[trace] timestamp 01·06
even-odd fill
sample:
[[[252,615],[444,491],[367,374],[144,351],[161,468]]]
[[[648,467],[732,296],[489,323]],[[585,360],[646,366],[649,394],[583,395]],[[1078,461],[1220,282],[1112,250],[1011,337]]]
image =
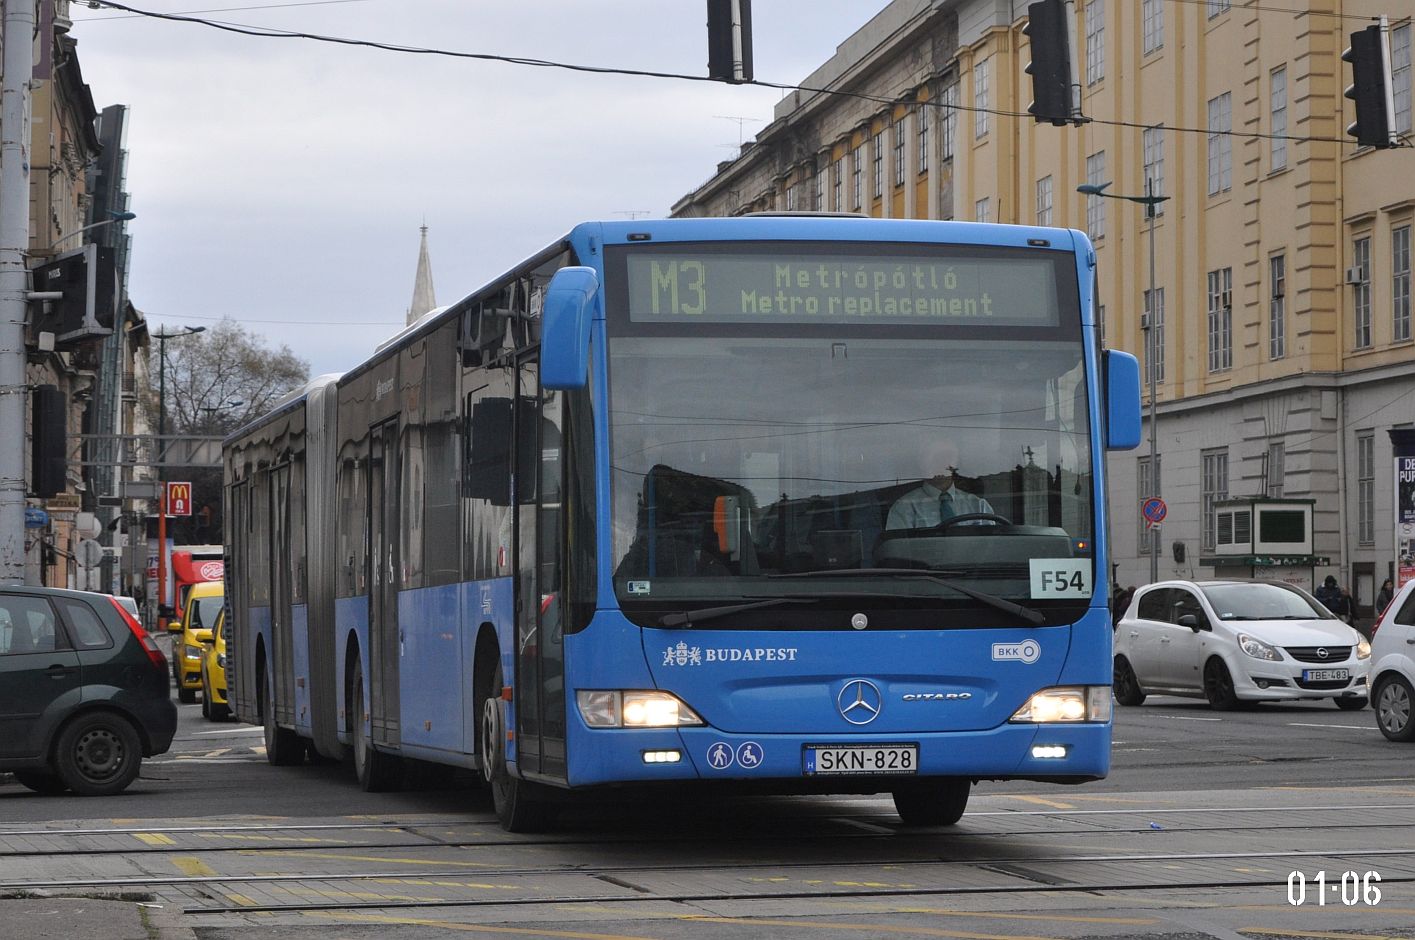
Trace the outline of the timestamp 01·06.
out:
[[[1381,877],[1377,871],[1367,871],[1363,874],[1355,871],[1344,871],[1338,880],[1335,876],[1328,878],[1328,872],[1319,871],[1310,876],[1303,872],[1293,870],[1289,875],[1287,884],[1289,905],[1296,906],[1311,903],[1321,906],[1339,903],[1348,906],[1364,905],[1373,906],[1379,904],[1382,896],[1379,884]],[[1309,885],[1311,889],[1310,898],[1308,893]]]

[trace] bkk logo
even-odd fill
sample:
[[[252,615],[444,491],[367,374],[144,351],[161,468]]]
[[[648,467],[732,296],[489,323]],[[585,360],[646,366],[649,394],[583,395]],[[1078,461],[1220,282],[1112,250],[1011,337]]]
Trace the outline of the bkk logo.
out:
[[[1038,642],[1032,639],[1028,639],[1019,642],[1009,643],[996,643],[992,645],[992,660],[997,661],[1018,661],[1029,664],[1034,663],[1040,658],[1040,647]]]

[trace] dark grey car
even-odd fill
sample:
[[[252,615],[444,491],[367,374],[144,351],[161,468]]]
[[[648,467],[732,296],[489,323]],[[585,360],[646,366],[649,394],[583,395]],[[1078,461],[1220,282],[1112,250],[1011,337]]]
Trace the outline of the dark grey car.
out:
[[[0,587],[0,771],[11,771],[19,782],[37,792],[56,793],[68,790],[81,795],[105,795],[121,792],[137,777],[142,757],[167,752],[176,731],[177,709],[170,696],[167,661],[140,624],[111,595],[38,587]]]

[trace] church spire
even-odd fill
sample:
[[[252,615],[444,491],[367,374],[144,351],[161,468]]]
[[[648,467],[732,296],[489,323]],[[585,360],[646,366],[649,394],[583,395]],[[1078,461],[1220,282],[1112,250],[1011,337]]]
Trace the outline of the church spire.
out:
[[[421,240],[412,301],[406,315],[406,324],[412,324],[423,315],[436,307],[436,303],[429,256],[427,238],[428,227],[424,223],[420,228]]]

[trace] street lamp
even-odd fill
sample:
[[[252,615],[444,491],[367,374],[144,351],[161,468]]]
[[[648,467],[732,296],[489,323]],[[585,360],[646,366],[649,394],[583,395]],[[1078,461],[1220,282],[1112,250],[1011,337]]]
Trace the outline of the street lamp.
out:
[[[1144,316],[1142,327],[1145,337],[1146,360],[1148,372],[1149,410],[1149,461],[1151,489],[1155,491],[1152,495],[1158,496],[1157,429],[1157,411],[1156,388],[1157,365],[1153,319],[1158,307],[1155,282],[1155,258],[1154,225],[1157,205],[1170,198],[1153,192],[1153,180],[1147,176],[1144,196],[1132,196],[1104,192],[1111,182],[1077,185],[1076,191],[1084,195],[1120,199],[1143,205],[1145,209],[1149,246],[1149,284],[1150,312]],[[1159,536],[1153,533],[1150,544],[1150,584],[1158,581]]]
[[[159,551],[158,568],[158,629],[166,629],[166,617],[163,610],[166,599],[166,572],[167,562],[166,539],[167,500],[164,465],[165,430],[165,344],[168,340],[197,334],[206,331],[204,326],[185,326],[181,332],[165,333],[161,331],[150,335],[159,342],[159,405],[157,447],[157,465],[159,488],[158,546]]]
[[[199,410],[206,414],[206,419],[205,424],[209,432],[212,427],[216,425],[215,415],[225,409],[239,407],[245,404],[243,400],[226,400],[215,406],[199,406]]]
[[[123,211],[109,210],[110,217],[62,235],[49,246],[50,251],[54,249],[62,242],[96,228],[118,222],[130,221],[136,218],[136,214],[129,211]]]

